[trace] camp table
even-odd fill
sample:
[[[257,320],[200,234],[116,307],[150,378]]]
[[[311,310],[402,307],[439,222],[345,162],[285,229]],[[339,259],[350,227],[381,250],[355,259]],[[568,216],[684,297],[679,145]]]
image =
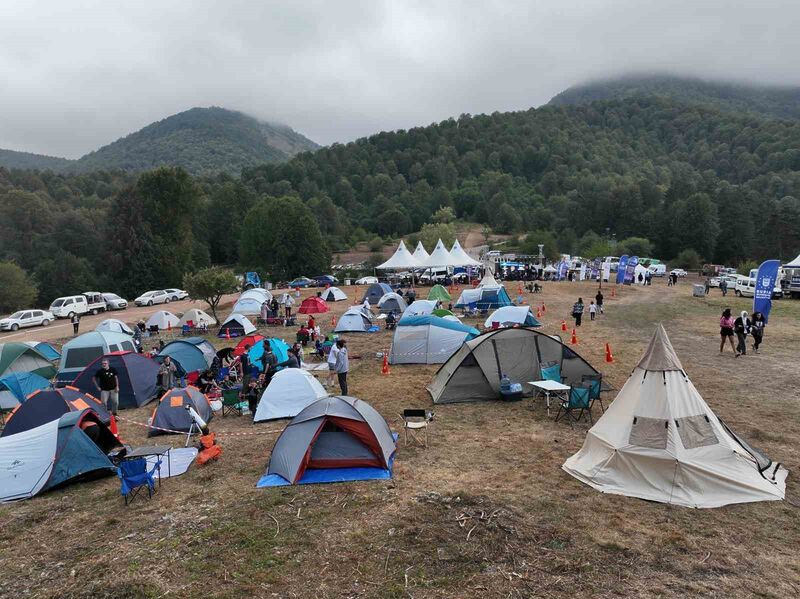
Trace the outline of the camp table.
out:
[[[162,456],[166,455],[168,464],[168,470],[171,474],[170,450],[173,448],[170,446],[142,446],[134,449],[126,454],[121,460],[125,460],[139,458],[146,458],[150,456]],[[158,469],[159,475],[158,479],[159,488],[161,485],[161,475],[160,477],[161,468],[159,464]]]
[[[570,390],[570,386],[561,383],[556,381],[548,380],[541,380],[537,381],[529,381],[528,384],[532,385],[536,390],[544,394],[546,399],[547,413],[550,417],[550,400],[551,394],[557,395],[562,395]]]

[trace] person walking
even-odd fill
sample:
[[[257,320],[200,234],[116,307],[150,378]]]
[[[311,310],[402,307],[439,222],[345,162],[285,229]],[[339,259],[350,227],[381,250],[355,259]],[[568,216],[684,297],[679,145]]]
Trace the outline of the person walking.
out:
[[[720,280],[720,282],[719,286],[722,293],[723,297],[727,296],[728,286],[727,282],[724,278]]]
[[[80,321],[80,317],[77,313],[73,313],[73,315],[71,318],[71,323],[73,327],[73,335],[77,335],[79,331]]]
[[[582,316],[584,309],[583,299],[579,297],[577,302],[573,306],[572,311],[572,315],[574,318],[576,327],[580,327],[581,325]]]
[[[599,313],[604,315],[604,309],[603,305],[604,297],[600,288],[598,291],[595,297],[595,299]]]
[[[710,289],[711,287],[710,282],[710,278],[706,277],[704,284],[704,287],[705,295],[709,295]]]
[[[101,360],[101,368],[96,371],[93,378],[93,381],[96,387],[100,392],[100,397],[101,401],[112,414],[116,417],[119,404],[119,378],[116,369],[111,367],[108,359]]]
[[[597,309],[597,307],[594,301],[591,301],[589,306],[590,320],[593,321],[595,320]]]
[[[335,369],[337,376],[341,392],[344,396],[348,395],[347,375],[349,370],[349,365],[348,352],[346,346],[346,342],[343,338],[337,341],[337,346],[339,350],[337,354]]]
[[[740,315],[734,322],[734,331],[738,340],[736,357],[742,355],[746,355],[746,338],[749,333],[751,322],[746,311],[742,311]]]
[[[332,387],[334,382],[334,375],[336,371],[336,365],[339,349],[337,343],[334,343],[331,347],[328,354],[327,358],[328,370],[328,377],[326,383],[326,387]]]
[[[759,354],[759,348],[763,340],[764,329],[766,324],[764,316],[760,311],[755,311],[751,317],[751,327],[750,332],[754,342],[753,349],[754,353]]]
[[[731,315],[731,308],[726,308],[722,313],[719,323],[720,325],[720,334],[721,338],[720,349],[720,354],[722,354],[726,340],[729,342],[732,349],[736,354],[736,349],[733,342],[734,330],[734,320]]]

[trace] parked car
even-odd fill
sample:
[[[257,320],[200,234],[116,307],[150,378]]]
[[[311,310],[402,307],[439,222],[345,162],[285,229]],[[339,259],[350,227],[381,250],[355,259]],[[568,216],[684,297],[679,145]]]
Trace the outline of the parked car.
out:
[[[739,275],[735,284],[735,295],[741,297],[754,297],[756,286],[756,279],[742,275]],[[772,299],[781,299],[785,295],[782,289],[777,283],[772,292]]]
[[[719,287],[720,283],[720,277],[718,276],[714,276],[709,279],[709,287]]]
[[[666,266],[663,264],[652,265],[648,266],[648,270],[653,277],[664,277],[666,274]]]
[[[58,298],[53,301],[49,308],[49,312],[53,314],[56,318],[71,318],[76,314],[81,315],[85,314],[89,311],[87,298],[81,294],[74,296],[67,296]]]
[[[107,308],[107,305],[102,293],[90,291],[81,294],[86,298],[88,312],[95,315],[101,312],[105,312]]]
[[[676,268],[671,270],[670,273],[671,274],[677,275],[679,277],[686,277],[688,274],[686,270],[680,268]]]
[[[137,306],[151,306],[155,304],[168,303],[172,300],[171,299],[165,290],[153,290],[145,293],[135,299],[134,302]]]
[[[367,276],[356,280],[354,285],[368,285],[378,283],[378,278],[374,276]]]
[[[313,278],[317,287],[324,287],[328,285],[334,285],[339,282],[337,278],[332,275],[319,275]]]
[[[110,310],[125,310],[128,306],[128,301],[113,293],[103,293],[102,295],[105,300],[107,309]]]
[[[169,297],[171,301],[175,301],[182,300],[188,298],[188,292],[183,290],[174,288],[164,290]]]
[[[287,286],[291,288],[304,288],[312,286],[316,283],[316,281],[307,277],[299,277],[294,280],[288,283]]]
[[[36,326],[48,326],[56,317],[50,312],[42,310],[23,310],[15,313],[7,317],[0,320],[0,330],[5,331],[15,331],[21,328]]]

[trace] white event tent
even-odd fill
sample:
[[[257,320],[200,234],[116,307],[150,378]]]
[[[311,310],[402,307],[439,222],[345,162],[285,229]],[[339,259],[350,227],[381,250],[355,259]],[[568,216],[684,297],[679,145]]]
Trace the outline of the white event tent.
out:
[[[422,267],[419,263],[408,250],[402,240],[401,241],[397,249],[390,259],[375,268],[380,269],[390,269],[407,270]]]
[[[472,266],[477,267],[482,266],[480,262],[470,257],[464,250],[457,239],[453,243],[450,253],[451,256],[458,266]]]
[[[421,265],[426,263],[430,256],[424,247],[421,241],[419,241],[412,255],[417,262]]]
[[[430,255],[427,261],[422,265],[426,268],[442,268],[458,266],[461,264],[453,258],[444,245],[441,239],[439,239],[434,250]]]

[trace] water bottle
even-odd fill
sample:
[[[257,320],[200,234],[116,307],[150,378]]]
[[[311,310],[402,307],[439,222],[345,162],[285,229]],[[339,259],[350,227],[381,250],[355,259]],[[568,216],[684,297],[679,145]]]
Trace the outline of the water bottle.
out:
[[[501,375],[500,386],[501,393],[506,393],[510,392],[511,388],[511,382],[508,376],[505,373]]]

